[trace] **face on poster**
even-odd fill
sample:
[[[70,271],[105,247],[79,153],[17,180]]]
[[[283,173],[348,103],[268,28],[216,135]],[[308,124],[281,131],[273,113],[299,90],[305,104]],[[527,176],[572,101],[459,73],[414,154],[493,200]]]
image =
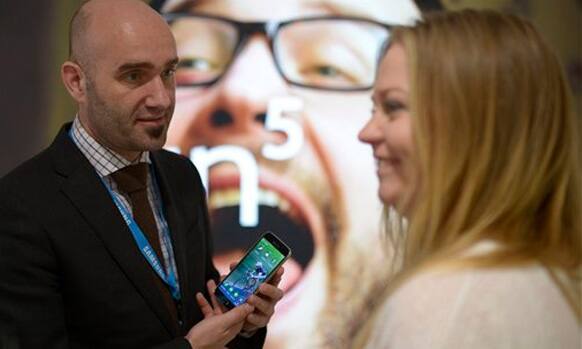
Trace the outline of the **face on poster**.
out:
[[[313,318],[324,300],[329,266],[337,256],[337,246],[348,237],[375,235],[379,228],[381,206],[378,199],[373,157],[368,147],[358,141],[357,134],[371,114],[370,88],[374,79],[378,54],[390,31],[383,24],[409,23],[420,16],[413,0],[324,1],[306,0],[247,0],[169,1],[161,8],[175,35],[180,62],[176,76],[176,107],[166,146],[191,158],[196,165],[207,188],[209,208],[214,236],[215,263],[222,274],[226,274],[230,263],[241,258],[248,247],[266,230],[275,230],[294,252],[285,265],[285,274],[281,286],[287,294],[278,306],[269,331],[270,338],[278,333],[278,322],[290,330],[292,321],[306,327],[305,318]]]

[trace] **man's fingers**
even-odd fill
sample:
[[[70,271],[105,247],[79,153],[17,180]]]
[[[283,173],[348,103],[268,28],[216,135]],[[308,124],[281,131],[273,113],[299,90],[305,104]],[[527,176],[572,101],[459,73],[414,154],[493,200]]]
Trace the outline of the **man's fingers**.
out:
[[[284,273],[284,267],[280,267],[275,273],[271,279],[269,280],[268,284],[270,284],[276,287],[281,282],[282,276]]]
[[[198,292],[196,295],[196,299],[204,316],[204,318],[208,318],[214,315],[214,311],[211,305],[210,304],[202,294],[202,293]]]
[[[242,322],[244,321],[246,317],[254,311],[254,307],[246,303],[234,308],[227,312],[223,314],[221,321],[225,329],[229,329],[234,326],[238,325],[242,326]]]
[[[212,279],[207,282],[207,287],[214,310],[214,312],[218,314],[222,313],[222,309],[221,305],[216,297],[214,293],[216,289],[216,285],[214,281]]]
[[[257,311],[262,314],[266,315],[270,317],[274,312],[274,307],[275,301],[269,301],[260,297],[256,295],[252,295],[248,300],[247,303],[255,307],[255,311],[253,315],[257,315]]]
[[[284,296],[284,292],[280,289],[273,285],[269,284],[261,284],[258,290],[258,294],[264,298],[265,297],[270,299],[275,302],[277,302]]]
[[[253,330],[264,327],[268,324],[270,317],[265,315],[260,315],[256,313],[253,313],[248,316],[247,315],[245,327],[249,330]]]
[[[227,309],[218,299],[215,294],[216,289],[217,287],[215,281],[211,279],[207,283],[207,287],[210,294],[210,299],[213,307],[216,314],[221,314],[228,311],[228,307]]]
[[[210,294],[214,294],[216,288],[216,284],[214,280],[211,279],[207,281],[207,288]]]

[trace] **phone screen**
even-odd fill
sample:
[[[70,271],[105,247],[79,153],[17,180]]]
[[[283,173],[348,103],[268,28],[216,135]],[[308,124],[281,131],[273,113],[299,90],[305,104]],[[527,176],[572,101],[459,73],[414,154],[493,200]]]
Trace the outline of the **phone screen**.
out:
[[[223,281],[219,285],[217,295],[220,300],[228,307],[238,306],[244,303],[257,289],[282,263],[289,253],[289,250],[282,252],[273,244],[276,243],[281,246],[281,242],[277,243],[274,239],[278,239],[269,233],[261,238]],[[269,241],[273,239],[273,243]]]

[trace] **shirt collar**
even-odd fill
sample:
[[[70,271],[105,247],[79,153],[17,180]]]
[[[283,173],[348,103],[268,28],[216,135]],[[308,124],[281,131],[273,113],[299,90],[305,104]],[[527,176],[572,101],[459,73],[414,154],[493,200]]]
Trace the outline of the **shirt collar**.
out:
[[[102,145],[88,133],[80,121],[77,114],[73,122],[72,129],[72,137],[74,142],[102,178],[123,168],[136,163],[144,162],[150,164],[151,160],[149,151],[144,151],[136,161],[131,162],[116,152]]]

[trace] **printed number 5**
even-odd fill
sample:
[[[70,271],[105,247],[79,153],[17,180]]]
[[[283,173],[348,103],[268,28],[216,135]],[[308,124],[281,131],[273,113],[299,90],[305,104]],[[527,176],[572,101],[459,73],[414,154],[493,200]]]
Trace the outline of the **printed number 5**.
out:
[[[265,129],[272,131],[279,131],[285,133],[287,136],[286,142],[280,145],[270,144],[265,144],[262,149],[262,154],[267,158],[273,160],[288,160],[295,156],[300,150],[303,144],[304,139],[304,135],[300,125],[294,120],[282,117],[285,113],[296,112],[300,112],[303,108],[303,101],[296,97],[278,97],[270,100],[267,111],[265,123]]]

